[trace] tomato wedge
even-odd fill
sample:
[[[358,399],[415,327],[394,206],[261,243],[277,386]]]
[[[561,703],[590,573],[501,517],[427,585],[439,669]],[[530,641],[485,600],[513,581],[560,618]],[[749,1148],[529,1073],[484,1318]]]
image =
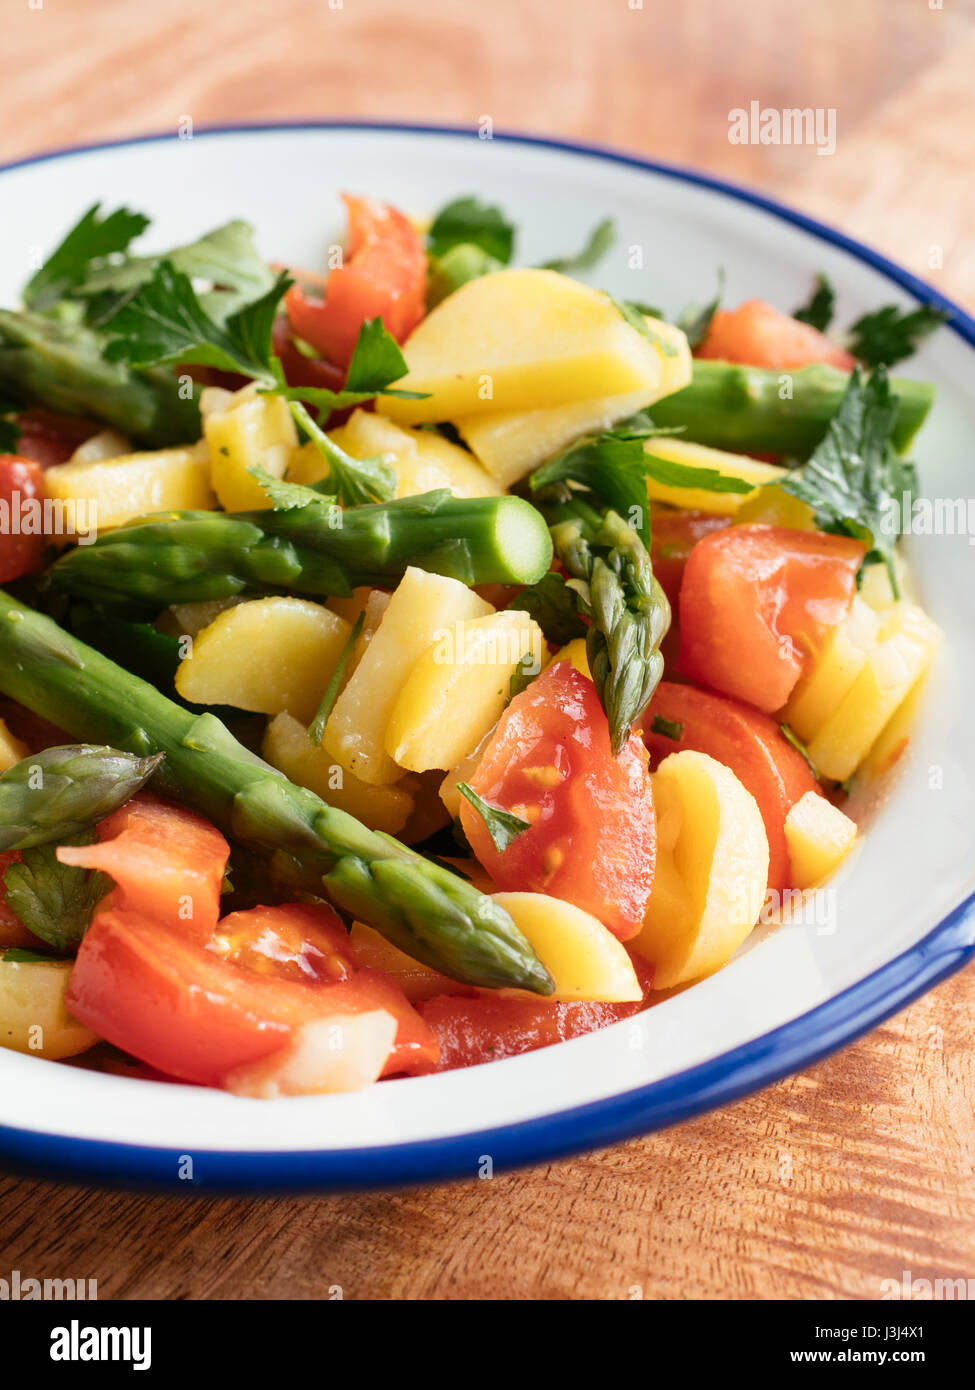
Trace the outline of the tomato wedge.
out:
[[[856,362],[849,353],[834,344],[816,329],[782,312],[763,299],[751,299],[734,310],[719,310],[714,314],[704,340],[696,350],[695,357],[713,359],[772,369],[800,368],[813,363],[827,363],[847,371],[851,371]]]
[[[660,683],[643,718],[645,739],[654,768],[666,755],[686,748],[705,753],[728,767],[756,800],[765,824],[770,849],[769,889],[780,892],[791,885],[791,864],[783,826],[789,810],[807,791],[819,789],[808,762],[784,736],[775,720],[743,703],[689,686],[665,681]],[[655,718],[679,727],[679,738],[674,739],[653,726]]]
[[[17,445],[19,456],[40,464],[43,469],[66,462],[80,445],[103,428],[90,420],[79,417],[63,415],[37,408],[32,408],[20,414],[17,420],[21,432]]]
[[[38,503],[44,496],[43,471],[39,463],[20,455],[1,455],[0,460],[0,583],[5,583],[42,569],[47,541],[42,531],[43,520]],[[25,503],[36,503],[33,508],[26,507]]]
[[[294,334],[307,342],[332,363],[347,367],[364,320],[380,317],[389,333],[402,343],[424,315],[427,283],[427,256],[422,236],[403,214],[389,205],[343,194],[349,221],[344,263],[332,270],[327,279],[323,300],[310,299],[299,284],[289,289],[285,303]]]
[[[350,957],[324,956],[323,974],[296,975],[298,958],[315,962],[315,950],[344,931],[330,908],[290,904],[231,914],[210,946],[174,926],[110,904],[99,909],[82,943],[71,976],[67,998],[71,1013],[102,1037],[164,1074],[201,1084],[221,1087],[232,1074],[285,1050],[306,1024],[385,1008],[397,1021],[397,1035],[383,1074],[430,1070],[440,1054],[436,1039],[390,979],[375,971],[356,971]],[[307,935],[311,945],[275,965],[281,942],[296,943],[296,933]]]
[[[478,998],[439,995],[418,1005],[418,1011],[440,1043],[439,1071],[475,1065],[534,1050],[597,1030],[634,1015],[645,1008],[652,985],[653,968],[634,952],[632,960],[644,990],[644,999],[633,1003],[556,1002],[505,995],[482,995]]]
[[[633,734],[617,758],[612,756],[608,723],[591,680],[563,660],[554,664],[509,704],[471,779],[471,787],[485,801],[528,820],[531,828],[520,833],[504,851],[497,850],[480,814],[465,800],[461,802],[461,824],[475,855],[500,889],[544,892],[570,902],[597,917],[621,940],[639,932],[652,885],[655,856],[655,825],[646,753],[638,737]]]
[[[802,672],[808,654],[818,648],[827,630],[841,622],[849,610],[856,588],[856,575],[866,550],[862,543],[851,538],[761,525],[741,525],[714,532],[697,542],[686,563],[678,601],[681,636],[680,670],[692,679],[772,713],[786,703]]]
[[[115,907],[195,935],[201,940],[208,939],[218,922],[221,888],[230,849],[225,839],[207,820],[195,813],[143,792],[104,820],[98,827],[98,842],[87,846],[61,846],[57,856],[62,863],[101,870],[112,876],[116,885],[112,899]]]
[[[6,851],[0,854],[0,952],[10,947],[24,947],[38,950],[43,949],[43,945],[23,924],[15,913],[7,905],[3,898],[5,875],[10,865],[20,859],[20,851]]]
[[[653,572],[663,588],[676,615],[680,588],[686,563],[696,543],[715,530],[725,529],[730,523],[729,517],[693,510],[654,511],[651,524],[652,534],[651,552]]]

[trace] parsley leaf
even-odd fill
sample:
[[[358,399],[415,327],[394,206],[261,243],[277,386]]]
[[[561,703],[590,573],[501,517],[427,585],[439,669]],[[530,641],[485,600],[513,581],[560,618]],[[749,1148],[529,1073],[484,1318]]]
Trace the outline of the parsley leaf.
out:
[[[51,963],[54,958],[50,955],[45,955],[29,949],[17,947],[12,947],[4,950],[0,954],[0,960],[5,962],[22,963]]]
[[[393,500],[398,484],[396,470],[382,457],[356,459],[340,448],[315,421],[301,402],[291,401],[290,408],[292,415],[301,430],[315,445],[329,469],[325,484],[343,506],[352,506]]]
[[[816,277],[814,290],[806,304],[795,310],[792,316],[796,320],[807,324],[822,332],[826,331],[833,319],[835,296],[829,280],[820,272]]]
[[[345,643],[334,671],[329,681],[316,714],[308,730],[308,736],[313,745],[320,746],[323,740],[326,725],[341,691],[347,667],[358,639],[362,632],[365,620],[365,611],[360,613]]]
[[[539,672],[539,664],[538,659],[532,651],[528,650],[520,657],[516,668],[509,680],[507,703],[509,703],[535,680]]]
[[[55,303],[74,287],[83,281],[91,262],[126,250],[130,242],[149,226],[149,218],[123,208],[99,218],[100,203],[95,203],[81,218],[28,283],[23,292],[24,304],[31,309],[44,309]]]
[[[324,414],[357,405],[379,396],[391,396],[403,399],[424,399],[429,394],[392,389],[389,384],[407,375],[408,368],[398,343],[386,329],[381,318],[367,320],[362,324],[348,369],[345,386],[338,393],[324,388],[279,386],[276,392],[289,401],[301,401],[319,408]]]
[[[548,572],[536,583],[523,589],[512,601],[510,606],[526,612],[541,628],[547,642],[562,647],[575,638],[585,636],[587,628],[580,615],[575,591],[569,588],[564,578],[556,572]]]
[[[815,778],[819,780],[819,773],[805,745],[794,732],[788,723],[781,723],[779,727],[782,734],[786,740],[805,760]]]
[[[881,366],[864,383],[859,368],[852,373],[850,383],[824,437],[807,462],[788,475],[781,484],[784,490],[810,505],[815,511],[817,525],[825,531],[852,536],[868,544],[867,562],[882,561],[886,565],[895,597],[900,597],[892,554],[903,529],[903,493],[917,490],[915,465],[899,457],[889,440],[899,402],[891,393],[887,374]]]
[[[718,287],[715,296],[705,306],[689,305],[680,313],[676,325],[684,332],[692,352],[704,341],[714,316],[720,307],[725,289],[725,274],[722,267],[718,272]]]
[[[683,733],[683,724],[678,721],[671,721],[659,715],[655,715],[651,724],[651,732],[661,735],[675,741],[680,741]]]
[[[949,314],[928,304],[923,304],[913,311],[902,311],[895,306],[888,306],[858,319],[850,329],[849,351],[866,366],[891,365],[911,356],[923,340],[948,319]]]
[[[336,498],[326,492],[326,483],[321,482],[309,485],[293,483],[275,477],[257,463],[248,467],[247,471],[257,480],[272,503],[272,510],[276,512],[296,510],[312,506],[323,507],[327,510],[336,505]]]
[[[496,850],[501,853],[507,849],[519,835],[530,828],[530,823],[511,813],[486,802],[465,782],[458,782],[457,789],[481,816]]]
[[[594,268],[606,254],[614,243],[616,234],[614,221],[608,217],[595,226],[582,249],[576,254],[561,258],[556,258],[544,263],[542,268],[565,274],[572,274]]]
[[[5,873],[3,901],[27,929],[57,951],[68,952],[80,942],[88,927],[98,903],[114,886],[113,880],[104,873],[61,864],[56,857],[57,844],[46,844],[23,850],[18,861],[11,864]],[[92,831],[64,842],[74,844],[92,844],[97,836]]]
[[[427,295],[427,309],[432,309],[465,283],[504,268],[504,264],[473,243],[462,243],[451,247],[440,257],[429,257],[429,275]]]
[[[630,326],[655,345],[662,354],[667,357],[676,356],[678,350],[675,345],[659,335],[647,321],[648,307],[631,301],[619,301],[607,296]]]
[[[465,244],[476,246],[503,265],[510,263],[514,248],[515,230],[498,207],[483,203],[474,196],[466,196],[453,201],[440,210],[430,227],[428,234],[428,247],[431,255],[440,259],[453,247]]]
[[[219,324],[207,312],[195,292],[189,277],[175,269],[170,261],[158,264],[151,279],[116,310],[107,323],[112,336],[104,349],[105,360],[139,368],[175,363],[203,365],[240,373],[273,387],[277,380],[271,364],[271,335],[278,304],[292,282],[284,271],[265,295],[250,303]]]

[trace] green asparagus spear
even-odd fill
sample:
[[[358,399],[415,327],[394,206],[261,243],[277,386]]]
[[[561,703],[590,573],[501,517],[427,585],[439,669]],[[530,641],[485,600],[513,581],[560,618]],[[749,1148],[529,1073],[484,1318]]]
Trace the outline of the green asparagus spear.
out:
[[[550,523],[556,554],[572,578],[586,585],[592,621],[587,634],[587,656],[592,677],[609,720],[613,752],[618,754],[629,736],[632,724],[644,710],[661,678],[664,662],[658,648],[669,627],[672,614],[665,593],[653,575],[649,553],[636,531],[611,509],[599,510],[578,494],[562,501],[541,504]]]
[[[29,756],[0,774],[0,852],[19,850],[75,836],[120,807],[145,785],[162,761],[162,754],[143,758],[110,747],[82,744],[53,747]]]
[[[806,459],[824,436],[849,384],[850,374],[822,363],[787,372],[768,370],[708,360],[695,360],[692,381],[686,388],[653,404],[652,416],[656,426],[685,426],[685,438],[717,448],[750,453],[770,453]],[[934,387],[929,383],[900,378],[891,380],[891,390],[900,400],[891,440],[899,451],[906,449],[926,417],[933,400]]]
[[[232,596],[246,589],[284,588],[307,594],[343,596],[359,585],[388,585],[412,565],[468,583],[531,584],[547,571],[553,550],[544,519],[530,503],[515,497],[461,499],[444,489],[391,502],[341,510],[326,499],[287,510],[234,514],[187,512],[139,522],[107,533],[92,545],[69,551],[48,573],[54,588],[101,602],[135,602],[155,606]]]
[[[157,447],[198,440],[202,431],[196,389],[183,389],[171,367],[137,371],[102,358],[106,337],[69,316],[59,318],[28,311],[0,310],[0,391],[28,405],[45,407],[57,412],[89,416],[123,432],[143,446]]]
[[[101,741],[144,757],[166,754],[152,784],[161,793],[190,804],[234,840],[266,857],[273,875],[304,891],[327,894],[339,907],[362,918],[409,955],[467,984],[491,987],[514,986],[545,994],[553,992],[553,981],[507,913],[470,884],[385,835],[377,833],[289,781],[242,746],[213,714],[194,715],[60,629],[54,622],[0,591],[0,690],[71,732],[75,737]]]

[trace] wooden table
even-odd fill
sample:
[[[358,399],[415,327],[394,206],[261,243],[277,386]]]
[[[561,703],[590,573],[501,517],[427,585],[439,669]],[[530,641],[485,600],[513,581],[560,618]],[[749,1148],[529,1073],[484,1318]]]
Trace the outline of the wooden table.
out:
[[[3,19],[7,53],[0,107],[0,161],[63,144],[173,127],[186,114],[196,122],[338,116],[472,123],[489,114],[497,126],[591,139],[714,171],[764,189],[872,243],[970,307],[975,305],[975,81],[975,14],[971,0],[824,0],[813,6],[783,6],[780,0],[694,0],[679,6],[655,0],[492,0],[429,0],[411,8],[386,0],[247,0],[204,6],[196,0],[171,0],[164,10],[122,0],[5,1]],[[872,1298],[887,1278],[975,1275],[975,1060],[971,1046],[975,977],[969,970],[842,1053],[758,1095],[678,1129],[577,1160],[450,1187],[307,1200],[189,1200],[99,1193],[7,1178],[0,1181],[0,1269],[97,1276],[103,1297],[324,1298],[335,1284],[350,1298]],[[837,153],[824,159],[808,147],[729,145],[728,112],[755,99],[770,107],[835,107]]]

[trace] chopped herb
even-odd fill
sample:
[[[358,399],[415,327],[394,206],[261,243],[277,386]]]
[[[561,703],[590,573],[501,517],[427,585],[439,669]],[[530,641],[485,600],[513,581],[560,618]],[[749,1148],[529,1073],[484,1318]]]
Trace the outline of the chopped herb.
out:
[[[627,323],[645,338],[652,342],[665,357],[677,356],[677,347],[654,331],[653,327],[647,321],[648,307],[631,301],[618,301],[608,296]]]
[[[11,454],[16,453],[22,431],[16,420],[7,418],[0,415],[0,454]]]
[[[805,745],[796,735],[787,723],[780,723],[780,729],[787,742],[800,753],[807,763],[815,778],[819,780],[819,773]]]
[[[913,311],[902,311],[896,306],[888,306],[860,318],[852,325],[850,332],[849,351],[860,361],[870,367],[881,365],[889,366],[911,356],[923,340],[932,333],[948,319],[949,314],[928,304],[923,304]]]
[[[651,725],[651,731],[675,741],[681,741],[683,730],[683,724],[678,721],[671,721],[659,715],[655,715]]]
[[[314,719],[308,730],[308,736],[312,743],[319,747],[322,743],[326,725],[340,693],[347,668],[357,641],[363,629],[365,618],[365,611],[360,614],[347,639]]]
[[[725,286],[725,275],[722,267],[718,272],[718,287],[715,296],[704,306],[690,305],[682,311],[677,320],[677,325],[686,335],[690,349],[695,350],[704,341],[714,316],[720,307],[723,298]]]
[[[348,369],[345,386],[338,393],[324,388],[277,386],[274,391],[289,401],[300,401],[316,407],[324,414],[358,405],[378,396],[391,396],[403,399],[425,399],[427,394],[393,389],[389,385],[407,374],[408,367],[398,344],[385,328],[381,317],[363,321]]]
[[[540,626],[547,642],[560,647],[572,640],[585,635],[587,628],[580,615],[577,596],[574,590],[569,588],[564,578],[556,572],[548,572],[535,584],[524,588],[512,601],[510,606],[526,612]]]
[[[0,956],[0,960],[5,962],[22,963],[50,963],[57,958],[24,948],[18,947],[12,947],[4,950]]]
[[[835,296],[831,284],[822,273],[816,275],[815,287],[808,302],[795,311],[792,317],[815,328],[821,332],[825,332],[833,320]]]
[[[529,650],[522,654],[516,668],[509,681],[508,694],[508,703],[529,686],[539,673],[537,659],[533,652]]]
[[[510,263],[514,248],[515,230],[498,207],[483,203],[475,197],[467,196],[452,201],[437,213],[428,231],[428,248],[433,257],[442,258],[451,248],[464,244],[469,244],[477,247],[503,265]]]
[[[2,899],[27,929],[57,951],[68,952],[80,942],[88,927],[98,903],[115,884],[107,874],[61,864],[56,857],[57,845],[45,844],[21,851],[20,858],[9,866],[4,877],[5,891]],[[96,837],[93,831],[64,842],[83,845],[93,843]]]
[[[519,835],[530,828],[530,823],[511,813],[486,802],[465,782],[459,782],[458,790],[480,815],[487,829],[496,850],[501,853],[507,849]]]
[[[336,498],[326,492],[326,484],[322,482],[309,485],[297,484],[276,478],[265,470],[260,464],[248,466],[248,471],[258,482],[271,502],[274,512],[289,511],[312,506],[323,509],[326,515],[331,508],[336,506]]]
[[[504,268],[503,263],[491,256],[480,247],[470,243],[462,243],[447,250],[441,258],[430,256],[427,298],[427,309],[432,309],[464,284],[468,282]]]
[[[853,536],[868,544],[867,562],[881,561],[886,565],[895,597],[900,597],[893,557],[895,545],[903,530],[903,494],[917,491],[917,475],[913,464],[900,458],[890,441],[898,404],[883,368],[878,368],[865,382],[857,368],[824,437],[807,462],[789,474],[781,484],[784,490],[814,508],[817,526],[826,531]]]
[[[607,218],[596,225],[582,249],[574,255],[553,259],[544,263],[542,268],[570,275],[594,268],[605,255],[613,244],[615,239],[615,224],[611,218]]]
[[[398,481],[395,469],[381,457],[355,459],[339,447],[315,421],[301,402],[291,401],[290,406],[292,415],[299,427],[316,446],[329,468],[325,484],[343,506],[352,506],[392,500],[396,493]]]
[[[99,218],[100,204],[96,202],[81,218],[28,283],[23,292],[23,301],[28,308],[40,310],[51,306],[83,281],[92,262],[126,250],[130,242],[149,226],[149,218],[123,208]]]

